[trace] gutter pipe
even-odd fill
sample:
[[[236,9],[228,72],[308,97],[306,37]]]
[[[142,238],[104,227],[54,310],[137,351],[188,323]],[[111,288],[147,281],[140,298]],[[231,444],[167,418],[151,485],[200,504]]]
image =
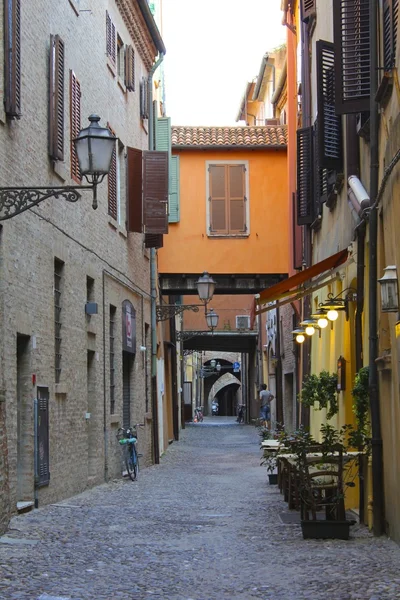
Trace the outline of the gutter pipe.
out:
[[[157,330],[156,311],[157,289],[157,260],[155,248],[150,248],[150,277],[151,299],[151,396],[153,432],[153,459],[155,464],[159,464],[160,460],[158,420],[157,376]],[[149,151],[154,150],[155,141],[154,136],[153,92],[152,87],[153,75],[164,59],[165,48],[160,54],[158,59],[149,72],[148,79],[149,118],[148,122],[149,132]]]
[[[372,479],[373,501],[373,533],[377,536],[381,535],[384,531],[383,471],[383,454],[380,413],[380,406],[377,365],[376,360],[378,356],[377,313],[377,244],[378,222],[376,197],[378,193],[378,179],[379,159],[378,136],[379,129],[378,118],[378,108],[375,98],[378,80],[377,78],[378,68],[377,60],[378,52],[377,27],[377,0],[369,0],[370,28],[370,194],[372,205],[369,214],[369,363],[369,387],[371,418],[372,442]]]

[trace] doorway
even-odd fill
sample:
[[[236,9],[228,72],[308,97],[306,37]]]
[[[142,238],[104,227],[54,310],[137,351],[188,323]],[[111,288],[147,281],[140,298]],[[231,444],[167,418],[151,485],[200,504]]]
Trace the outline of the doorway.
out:
[[[33,400],[31,392],[30,365],[30,337],[17,333],[17,502],[31,501],[33,498],[34,482],[33,463],[34,449],[33,422]]]
[[[131,426],[131,392],[132,384],[131,386],[134,361],[135,356],[132,354],[127,352],[123,352],[123,420],[123,427],[126,428]]]
[[[88,349],[87,354],[87,409],[88,417],[87,421],[88,425],[88,477],[92,478],[96,476],[96,460],[98,456],[98,436],[96,430],[97,419],[96,418],[96,369],[95,352]]]

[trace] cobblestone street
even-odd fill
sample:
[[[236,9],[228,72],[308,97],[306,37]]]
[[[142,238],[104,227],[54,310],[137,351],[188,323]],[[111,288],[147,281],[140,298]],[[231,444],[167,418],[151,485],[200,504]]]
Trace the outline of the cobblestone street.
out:
[[[392,600],[400,598],[400,547],[385,538],[375,539],[363,528],[353,526],[350,541],[303,541],[299,525],[284,525],[280,517],[287,509],[276,486],[269,486],[266,469],[260,467],[260,452],[254,427],[237,425],[207,426],[207,419],[204,424],[189,427],[182,432],[181,441],[170,446],[160,465],[142,471],[138,481],[116,480],[56,505],[51,505],[13,519],[8,532],[0,541],[0,599],[56,600],[106,600],[121,598],[136,600],[153,599],[182,600],[260,599],[265,600]]]

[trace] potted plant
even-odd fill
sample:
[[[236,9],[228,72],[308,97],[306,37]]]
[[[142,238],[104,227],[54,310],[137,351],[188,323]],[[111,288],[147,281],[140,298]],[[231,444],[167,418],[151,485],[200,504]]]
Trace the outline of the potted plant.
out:
[[[271,485],[275,485],[278,483],[277,464],[277,452],[275,451],[264,449],[264,455],[261,461],[260,465],[266,467],[268,472],[269,484]]]
[[[338,430],[328,424],[321,426],[322,443],[316,445],[309,433],[304,430],[299,430],[287,438],[285,442],[290,448],[290,452],[295,455],[301,508],[301,525],[304,538],[326,538],[349,539],[349,527],[355,522],[346,519],[344,503],[345,489],[354,486],[354,472],[344,468],[348,440],[353,428],[349,424]],[[346,480],[347,473],[352,473],[351,480]]]
[[[321,410],[323,408],[327,408],[327,418],[330,419],[338,412],[337,385],[338,378],[336,373],[330,373],[327,371],[323,370],[319,375],[313,374],[308,375],[304,380],[302,389],[299,395],[299,399],[304,406],[312,407],[317,410]]]

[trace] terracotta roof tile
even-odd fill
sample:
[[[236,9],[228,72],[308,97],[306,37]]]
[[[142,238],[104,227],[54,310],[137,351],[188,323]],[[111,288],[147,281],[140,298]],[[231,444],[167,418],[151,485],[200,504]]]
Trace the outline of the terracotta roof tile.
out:
[[[286,147],[287,143],[287,126],[261,126],[229,127],[216,127],[172,126],[171,130],[173,147],[243,147]]]

